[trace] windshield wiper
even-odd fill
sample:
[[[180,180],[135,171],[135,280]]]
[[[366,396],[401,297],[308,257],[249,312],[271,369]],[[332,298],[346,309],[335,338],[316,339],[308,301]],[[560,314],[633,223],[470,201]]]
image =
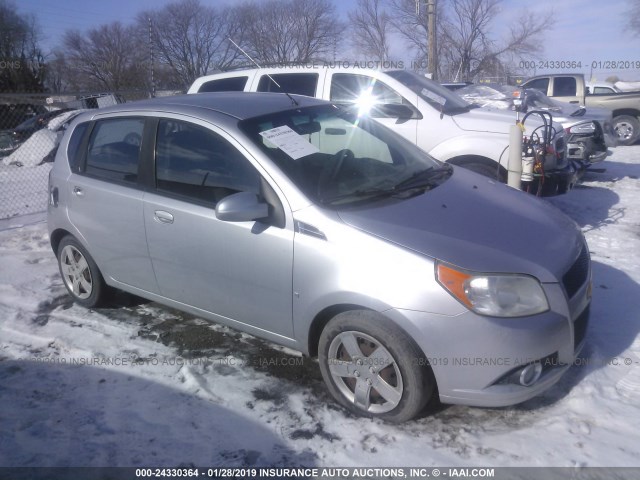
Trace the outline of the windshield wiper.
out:
[[[324,204],[330,204],[344,199],[351,198],[376,198],[381,197],[390,196],[396,193],[393,188],[381,189],[383,188],[372,188],[370,189],[360,189],[355,191],[326,198],[321,198],[320,202]]]
[[[349,198],[378,198],[385,197],[408,198],[416,194],[422,193],[425,189],[437,186],[440,178],[451,173],[452,169],[451,165],[444,165],[437,168],[431,167],[416,172],[406,179],[391,187],[385,188],[378,187],[366,189],[361,189],[327,198],[320,199],[321,203],[328,204],[341,200]]]
[[[453,167],[445,164],[438,168],[430,167],[424,170],[417,171],[409,177],[395,185],[392,189],[395,192],[399,192],[420,187],[431,187],[435,184],[434,180],[439,179],[446,174],[447,175],[451,173]]]

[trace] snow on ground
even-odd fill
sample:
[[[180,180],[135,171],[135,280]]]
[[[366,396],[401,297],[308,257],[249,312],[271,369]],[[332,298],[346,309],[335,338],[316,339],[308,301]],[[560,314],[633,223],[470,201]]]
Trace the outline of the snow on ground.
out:
[[[48,177],[52,164],[47,163],[31,168],[12,165],[5,165],[0,162],[0,220],[13,217],[39,212],[46,210],[48,198],[47,192],[48,184]]]
[[[315,362],[255,338],[161,306],[121,295],[112,307],[88,311],[71,303],[64,289],[43,223],[11,227],[0,234],[0,465],[5,466],[276,465],[371,466],[640,466],[640,210],[640,146],[618,148],[602,165],[607,172],[587,174],[582,185],[566,195],[550,200],[583,226],[593,256],[594,288],[591,323],[582,357],[556,386],[538,398],[514,407],[486,409],[457,406],[433,406],[420,419],[398,426],[354,417],[337,407],[325,390]]]

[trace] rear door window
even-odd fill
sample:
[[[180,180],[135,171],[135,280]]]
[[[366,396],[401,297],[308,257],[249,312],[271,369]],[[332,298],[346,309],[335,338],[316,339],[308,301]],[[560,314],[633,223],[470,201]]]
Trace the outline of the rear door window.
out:
[[[94,177],[117,182],[133,184],[137,183],[140,151],[145,120],[140,118],[117,118],[101,120],[96,123],[90,136],[84,173]]]
[[[285,93],[303,95],[313,97],[316,95],[319,74],[315,73],[290,73],[284,74],[262,75],[259,82],[257,92],[264,92]],[[274,79],[277,84],[274,83]]]
[[[556,77],[554,81],[554,96],[575,96],[577,91],[576,80],[574,77]]]

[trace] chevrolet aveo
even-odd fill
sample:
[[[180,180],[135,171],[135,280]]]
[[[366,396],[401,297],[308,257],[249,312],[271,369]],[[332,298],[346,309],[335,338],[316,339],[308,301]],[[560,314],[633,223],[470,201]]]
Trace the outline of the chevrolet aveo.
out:
[[[64,135],[50,175],[48,221],[51,242],[66,287],[77,304],[96,307],[116,288],[249,333],[316,357],[328,389],[336,400],[354,413],[400,423],[414,417],[434,395],[443,402],[480,406],[502,406],[525,401],[552,386],[571,365],[583,343],[589,314],[591,274],[589,253],[582,234],[571,220],[542,201],[473,173],[437,161],[384,126],[318,99],[277,94],[228,93],[181,96],[120,105],[80,115]]]

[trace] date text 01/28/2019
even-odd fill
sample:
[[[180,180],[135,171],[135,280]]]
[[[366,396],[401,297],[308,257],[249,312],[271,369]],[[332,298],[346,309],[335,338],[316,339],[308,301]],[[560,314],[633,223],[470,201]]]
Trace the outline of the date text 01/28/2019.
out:
[[[567,69],[586,68],[610,70],[635,69],[640,69],[640,60],[596,60],[589,62],[585,62],[573,60],[524,60],[519,62],[519,67],[527,70],[534,69]]]

